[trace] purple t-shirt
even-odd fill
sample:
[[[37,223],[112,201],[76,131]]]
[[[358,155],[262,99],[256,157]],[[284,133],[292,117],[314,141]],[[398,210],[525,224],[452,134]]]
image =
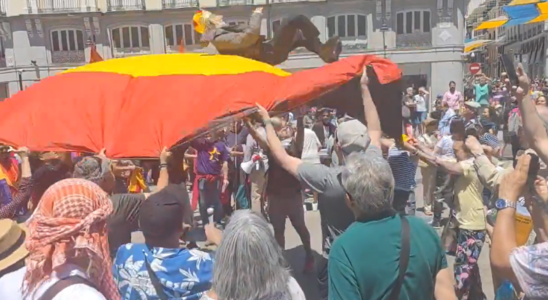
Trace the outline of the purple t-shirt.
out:
[[[196,173],[202,175],[217,175],[221,174],[222,168],[223,163],[229,160],[230,154],[226,146],[223,142],[219,141],[209,141],[203,138],[199,138],[191,142],[192,147],[197,150]]]

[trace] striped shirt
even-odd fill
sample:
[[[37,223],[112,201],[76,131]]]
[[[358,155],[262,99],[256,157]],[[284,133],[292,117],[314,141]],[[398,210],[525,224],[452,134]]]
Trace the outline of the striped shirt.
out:
[[[388,152],[388,157],[387,159],[392,171],[395,182],[395,189],[403,191],[412,191],[415,185],[415,177],[418,164],[415,159],[413,159],[408,151],[401,150],[396,147],[391,147]]]
[[[481,144],[489,146],[494,150],[500,147],[500,142],[498,138],[494,135],[489,133],[486,133],[482,136],[481,136],[479,141],[480,143]]]

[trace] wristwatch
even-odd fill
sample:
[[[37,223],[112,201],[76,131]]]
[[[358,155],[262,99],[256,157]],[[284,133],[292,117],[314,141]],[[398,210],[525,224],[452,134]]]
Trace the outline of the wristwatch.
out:
[[[504,199],[497,199],[495,202],[495,208],[500,211],[501,210],[508,208],[511,208],[516,209],[516,202],[511,202]]]

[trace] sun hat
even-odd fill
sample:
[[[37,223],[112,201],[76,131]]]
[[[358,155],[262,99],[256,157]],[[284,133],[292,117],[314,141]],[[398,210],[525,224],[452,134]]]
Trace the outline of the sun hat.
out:
[[[28,228],[23,224],[19,224],[10,219],[2,219],[0,222],[0,272],[10,267],[25,258],[29,253],[25,245],[25,241],[28,234]]]

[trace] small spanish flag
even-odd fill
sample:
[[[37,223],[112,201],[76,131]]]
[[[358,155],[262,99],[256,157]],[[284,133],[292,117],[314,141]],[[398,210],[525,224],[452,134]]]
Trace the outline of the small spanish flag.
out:
[[[184,53],[185,51],[184,43],[184,39],[181,39],[179,47],[179,53]]]

